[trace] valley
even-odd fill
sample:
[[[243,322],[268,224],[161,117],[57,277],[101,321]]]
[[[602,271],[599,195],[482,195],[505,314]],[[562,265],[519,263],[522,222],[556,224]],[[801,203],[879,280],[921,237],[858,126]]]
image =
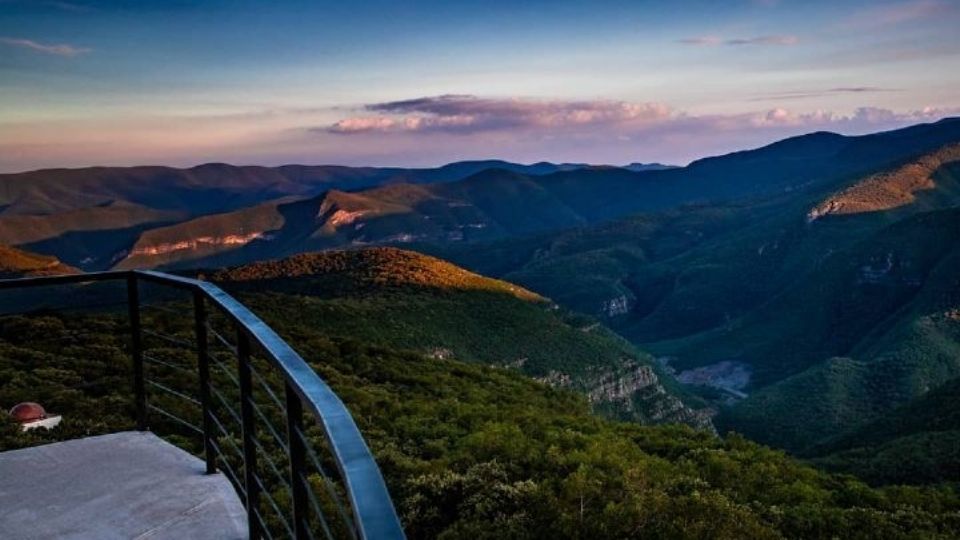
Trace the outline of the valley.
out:
[[[646,423],[679,422],[723,433],[732,431],[840,470],[861,470],[852,457],[824,457],[823,445],[881,421],[960,376],[960,324],[953,314],[960,304],[960,119],[855,137],[820,132],[674,168],[465,162],[429,170],[291,166],[267,168],[208,165],[185,170],[154,168],[78,170],[1,175],[0,241],[37,253],[42,265],[69,264],[85,270],[151,268],[198,272],[222,282],[287,325],[309,321],[324,332],[388,347],[510,370],[587,396],[594,410],[612,418]],[[458,283],[430,284],[442,275],[457,276]],[[874,470],[871,479],[891,478]]]

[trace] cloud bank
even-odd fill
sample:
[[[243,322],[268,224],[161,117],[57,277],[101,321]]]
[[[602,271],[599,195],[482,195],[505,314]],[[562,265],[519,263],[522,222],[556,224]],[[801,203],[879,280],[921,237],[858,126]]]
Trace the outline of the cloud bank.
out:
[[[352,107],[286,107],[265,105],[263,109],[204,115],[151,115],[106,122],[99,119],[18,123],[5,123],[0,131],[0,171],[17,171],[48,167],[158,163],[185,166],[214,161],[270,165],[293,163],[386,166],[433,166],[458,160],[497,158],[519,162],[558,161],[622,164],[637,161],[683,164],[702,157],[762,146],[786,137],[824,130],[851,135],[880,131],[960,115],[960,107],[931,107],[903,110],[864,106],[844,112],[777,107],[738,113],[708,114],[687,111],[661,103],[640,103],[612,100],[574,100],[482,97],[467,95],[444,95],[374,103]],[[865,92],[849,91],[849,95],[872,95]]]
[[[959,110],[930,107],[902,113],[875,107],[861,107],[848,114],[819,110],[800,114],[781,107],[763,111],[726,115],[693,115],[661,103],[637,103],[607,100],[540,100],[524,98],[484,98],[471,95],[443,95],[363,105],[360,109],[364,114],[341,119],[328,126],[309,130],[340,135],[375,134],[417,134],[452,133],[465,135],[491,132],[536,133],[544,135],[608,134],[619,136],[656,131],[661,132],[679,128],[709,131],[781,126],[847,129],[851,128],[868,129],[874,126],[898,122],[919,122],[956,114]],[[816,92],[781,94],[785,98],[832,93],[864,93],[886,91],[890,89],[863,86],[832,88]]]
[[[324,147],[353,148],[358,153],[369,152],[366,162],[393,163],[414,159],[433,164],[460,159],[495,157],[520,161],[579,161],[616,164],[632,161],[657,161],[682,164],[697,158],[760,146],[784,138],[816,131],[831,131],[853,135],[885,130],[960,115],[960,108],[930,107],[899,111],[866,105],[848,111],[802,110],[778,107],[733,114],[699,114],[662,104],[604,100],[549,100],[522,98],[493,98],[468,95],[443,95],[362,105],[329,124],[301,129]],[[826,88],[820,92],[861,95],[886,89],[864,86]],[[424,160],[428,156],[444,156]]]
[[[324,129],[332,133],[343,134],[374,132],[445,132],[465,134],[499,130],[539,128],[558,130],[584,126],[653,123],[670,118],[673,112],[669,106],[658,103],[632,103],[606,100],[580,101],[482,98],[470,95],[443,95],[365,105],[364,111],[373,114],[342,119]]]

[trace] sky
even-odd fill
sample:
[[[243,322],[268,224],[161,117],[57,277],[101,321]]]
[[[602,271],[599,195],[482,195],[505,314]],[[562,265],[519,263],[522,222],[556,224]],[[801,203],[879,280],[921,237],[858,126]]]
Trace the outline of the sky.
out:
[[[0,0],[0,173],[52,167],[153,164],[187,166],[208,162],[273,165],[288,163],[393,166],[432,166],[464,159],[606,163],[657,162],[683,165],[694,159],[767,144],[781,138],[821,130],[860,135],[960,114],[960,0],[914,0],[538,1],[372,1]]]

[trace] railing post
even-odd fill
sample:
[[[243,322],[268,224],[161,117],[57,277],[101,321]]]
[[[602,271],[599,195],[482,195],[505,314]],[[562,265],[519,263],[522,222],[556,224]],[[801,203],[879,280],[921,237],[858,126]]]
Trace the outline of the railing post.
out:
[[[127,276],[128,311],[131,330],[131,352],[134,376],[133,382],[135,401],[137,430],[143,431],[147,429],[146,414],[146,398],[144,380],[144,374],[139,292],[137,276],[131,271]]]
[[[254,540],[261,538],[260,521],[257,515],[259,508],[259,487],[256,475],[256,458],[254,414],[252,398],[252,384],[250,340],[244,328],[238,324],[237,331],[238,374],[239,376],[245,481],[246,501],[246,506],[248,521],[249,539]]]
[[[304,473],[305,469],[305,442],[301,436],[303,429],[303,410],[300,398],[290,384],[286,383],[285,388],[288,440],[290,467],[290,482],[292,493],[294,530],[296,540],[308,539],[307,504],[306,478]]]
[[[212,419],[209,368],[207,322],[206,311],[203,294],[198,290],[194,290],[193,295],[195,326],[195,337],[197,344],[197,355],[202,415],[203,441],[204,445],[207,474],[212,474],[216,472],[216,455],[212,440],[214,436],[214,428]]]

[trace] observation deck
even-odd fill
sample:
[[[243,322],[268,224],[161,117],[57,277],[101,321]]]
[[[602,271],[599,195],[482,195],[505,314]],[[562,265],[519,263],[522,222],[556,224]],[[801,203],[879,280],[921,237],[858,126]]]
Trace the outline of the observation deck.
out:
[[[123,539],[182,540],[188,538],[231,540],[247,538],[247,514],[237,494],[223,474],[206,475],[203,461],[149,432],[134,431],[77,439],[0,453],[0,528],[5,538],[25,540],[56,539]]]
[[[154,271],[126,271],[0,280],[0,313],[47,313],[58,308],[70,318],[87,306],[112,322],[120,321],[129,363],[122,366],[102,364],[104,371],[121,371],[130,425],[118,432],[7,451],[0,445],[0,537],[21,539],[72,538],[192,538],[401,539],[405,536],[380,470],[347,407],[306,361],[271,328],[231,295],[209,282]],[[83,381],[70,392],[117,392],[116,378],[111,382]],[[50,287],[40,308],[25,299],[24,292]],[[122,296],[122,310],[104,308],[103,296]],[[92,333],[100,340],[111,326],[100,323]],[[69,425],[72,411],[58,410]],[[83,360],[92,365],[105,360],[94,357]]]

